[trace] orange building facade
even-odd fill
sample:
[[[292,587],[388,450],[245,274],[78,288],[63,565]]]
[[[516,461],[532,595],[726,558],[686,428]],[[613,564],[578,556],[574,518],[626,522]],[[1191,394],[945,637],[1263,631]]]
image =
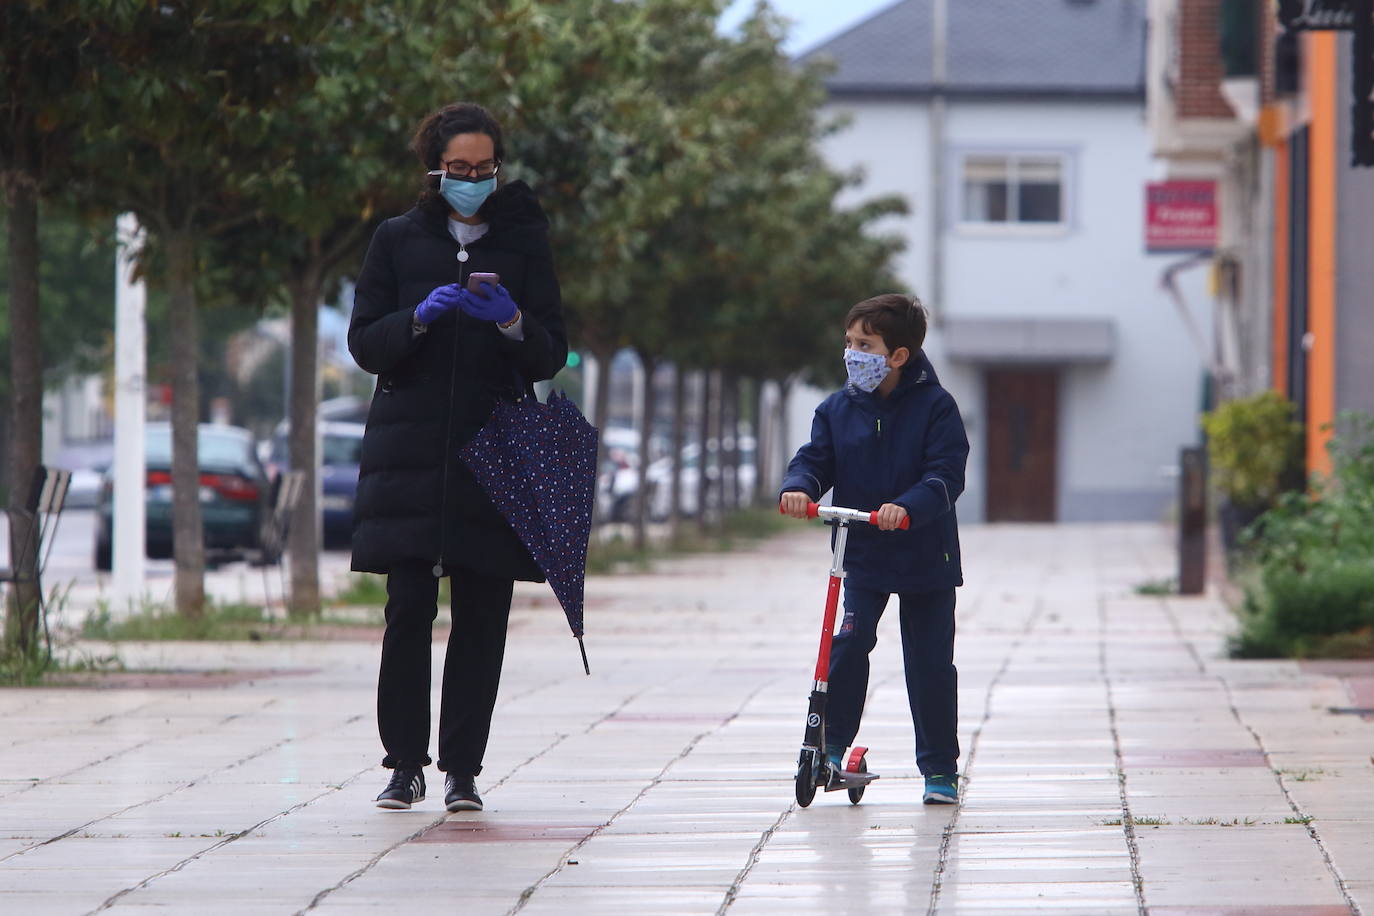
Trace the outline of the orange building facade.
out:
[[[1292,400],[1305,429],[1308,471],[1330,471],[1327,443],[1339,414],[1350,409],[1374,414],[1374,167],[1360,163],[1374,162],[1374,0],[1152,0],[1150,11],[1157,47],[1151,66],[1164,70],[1149,81],[1150,92],[1166,97],[1151,105],[1157,154],[1167,162],[1170,173],[1217,180],[1221,226],[1213,260],[1217,283],[1218,334],[1233,343],[1220,388],[1226,397],[1272,387]]]

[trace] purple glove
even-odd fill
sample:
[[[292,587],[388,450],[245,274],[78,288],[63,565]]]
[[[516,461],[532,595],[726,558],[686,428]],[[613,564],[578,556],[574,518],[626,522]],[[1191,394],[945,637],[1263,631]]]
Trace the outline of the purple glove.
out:
[[[463,289],[459,306],[465,313],[480,320],[494,321],[500,324],[507,324],[514,320],[518,313],[518,308],[505,287],[484,282],[480,284],[481,295]]]
[[[434,289],[415,309],[415,321],[422,325],[427,325],[459,305],[462,291],[458,284],[448,284]]]

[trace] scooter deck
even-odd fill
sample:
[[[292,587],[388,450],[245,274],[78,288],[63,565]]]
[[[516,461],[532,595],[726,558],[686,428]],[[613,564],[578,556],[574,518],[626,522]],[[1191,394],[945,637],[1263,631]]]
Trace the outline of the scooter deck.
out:
[[[856,772],[844,770],[838,770],[827,767],[829,775],[826,783],[823,787],[824,791],[828,792],[851,789],[866,786],[873,781],[880,778],[880,774],[869,772]]]

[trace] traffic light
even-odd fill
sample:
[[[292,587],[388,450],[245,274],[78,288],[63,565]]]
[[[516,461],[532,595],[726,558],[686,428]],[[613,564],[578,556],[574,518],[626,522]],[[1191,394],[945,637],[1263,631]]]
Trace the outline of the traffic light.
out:
[[[576,368],[580,365],[582,358],[578,352],[574,350],[569,350],[566,363],[566,368]]]

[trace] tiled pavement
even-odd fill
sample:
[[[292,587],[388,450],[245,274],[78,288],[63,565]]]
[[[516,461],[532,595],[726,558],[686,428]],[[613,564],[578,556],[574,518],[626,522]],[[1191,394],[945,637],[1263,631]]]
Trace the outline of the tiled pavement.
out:
[[[0,914],[243,914],[388,912],[486,914],[1039,913],[1298,916],[1374,913],[1374,721],[1327,710],[1370,704],[1371,663],[1321,666],[1223,659],[1227,614],[1215,600],[1136,596],[1133,586],[1171,573],[1170,533],[1154,526],[1099,526],[971,527],[964,534],[970,585],[960,593],[958,651],[965,793],[957,810],[920,805],[893,618],[884,622],[863,735],[880,778],[855,808],[836,792],[801,810],[792,801],[791,773],[802,728],[827,564],[825,533],[816,525],[746,553],[672,560],[654,574],[593,579],[589,587],[589,679],[544,588],[520,588],[488,765],[480,780],[487,811],[444,817],[441,776],[430,771],[430,799],[408,812],[382,812],[370,804],[383,782],[372,712],[377,647],[371,641],[122,646],[127,665],[179,671],[124,688],[0,690]],[[200,682],[196,671],[236,672]]]

